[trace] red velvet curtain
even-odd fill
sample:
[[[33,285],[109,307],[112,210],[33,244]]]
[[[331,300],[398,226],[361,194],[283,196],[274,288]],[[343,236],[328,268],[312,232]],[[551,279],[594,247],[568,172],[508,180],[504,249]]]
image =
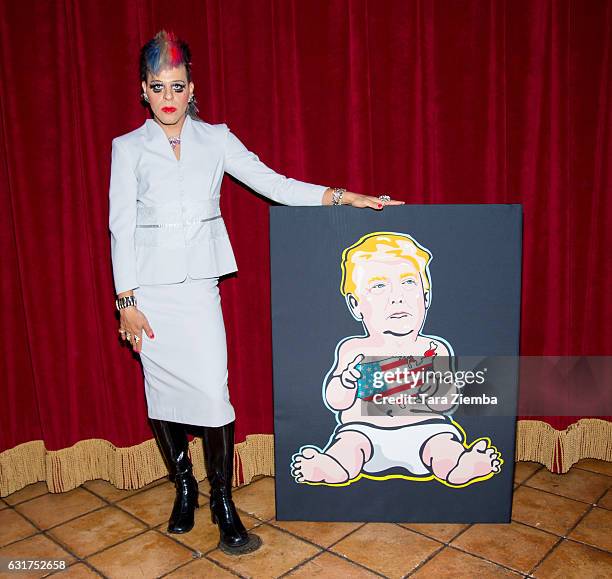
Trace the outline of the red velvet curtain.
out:
[[[612,176],[609,162],[612,128],[611,2],[602,1],[296,0],[154,0],[86,2],[75,0],[2,0],[0,11],[0,178],[1,362],[0,451],[41,438],[49,450],[62,449],[84,439],[101,438],[126,447],[150,438],[139,361],[118,339],[107,226],[110,139],[139,126],[147,116],[139,103],[137,59],[140,46],[163,26],[190,41],[200,115],[209,122],[224,122],[272,168],[296,178],[370,194],[388,192],[410,203],[522,203],[524,207],[524,262],[521,349],[525,355],[612,354],[611,260]],[[220,284],[228,334],[230,391],[237,413],[237,442],[250,433],[272,432],[272,388],[269,289],[268,202],[226,178],[222,206],[240,271]],[[547,418],[561,429],[572,419]]]

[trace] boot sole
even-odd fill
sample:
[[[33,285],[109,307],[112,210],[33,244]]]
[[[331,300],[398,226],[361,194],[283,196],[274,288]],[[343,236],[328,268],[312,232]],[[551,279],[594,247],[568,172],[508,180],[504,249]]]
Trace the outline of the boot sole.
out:
[[[229,555],[240,555],[250,553],[260,548],[263,543],[262,539],[257,535],[253,533],[248,533],[249,541],[243,545],[238,546],[234,547],[227,545],[220,541],[218,545],[218,548],[225,553]]]

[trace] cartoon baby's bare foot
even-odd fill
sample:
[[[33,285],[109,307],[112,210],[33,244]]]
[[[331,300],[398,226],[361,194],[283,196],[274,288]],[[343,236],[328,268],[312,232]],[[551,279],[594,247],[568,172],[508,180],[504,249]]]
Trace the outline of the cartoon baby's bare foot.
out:
[[[484,476],[492,472],[500,472],[500,465],[499,454],[492,448],[487,446],[486,440],[480,440],[467,450],[460,455],[457,465],[450,471],[447,477],[447,481],[452,484],[464,484],[476,478]]]
[[[349,477],[348,472],[332,457],[321,452],[317,448],[307,447],[293,461],[291,465],[293,476],[297,482],[316,482],[339,483],[347,481]]]

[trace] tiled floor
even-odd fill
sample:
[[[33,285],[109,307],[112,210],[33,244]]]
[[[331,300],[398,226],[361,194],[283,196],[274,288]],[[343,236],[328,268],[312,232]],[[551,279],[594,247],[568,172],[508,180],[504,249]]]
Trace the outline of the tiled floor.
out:
[[[487,525],[276,522],[274,515],[274,480],[264,476],[233,492],[244,524],[263,538],[263,547],[257,552],[233,558],[217,550],[218,532],[210,521],[206,480],[200,484],[201,498],[194,529],[186,535],[168,535],[165,530],[175,488],[164,478],[136,491],[119,491],[103,480],[91,481],[68,493],[48,494],[45,483],[37,483],[0,500],[0,557],[63,559],[70,566],[54,574],[66,577],[154,578],[299,577],[357,578],[364,577],[414,577],[425,578],[524,577],[597,578],[612,577],[612,463],[584,459],[564,475],[554,475],[536,463],[517,463],[512,523],[508,525]],[[40,577],[46,574],[20,573],[10,577]]]

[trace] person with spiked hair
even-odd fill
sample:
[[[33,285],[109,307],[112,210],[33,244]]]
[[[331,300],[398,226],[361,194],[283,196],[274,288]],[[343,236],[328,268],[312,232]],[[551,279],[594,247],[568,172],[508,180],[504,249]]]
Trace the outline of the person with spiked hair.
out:
[[[279,203],[289,205],[342,205],[380,210],[386,206],[403,204],[386,196],[374,197],[288,178],[270,169],[246,148],[226,124],[210,124],[199,118],[191,70],[190,47],[173,33],[161,30],[142,47],[140,57],[141,97],[152,114],[139,128],[113,138],[109,195],[109,221],[113,274],[120,319],[119,333],[141,357],[148,413],[154,434],[176,488],[176,497],[168,525],[169,533],[187,533],[194,527],[194,511],[198,506],[198,488],[188,453],[187,427],[201,428],[210,490],[211,520],[220,527],[220,548],[230,554],[243,554],[257,549],[262,542],[258,536],[245,530],[232,499],[235,411],[229,399],[226,338],[218,287],[219,276],[238,270],[220,207],[220,188],[225,171],[259,193]]]

